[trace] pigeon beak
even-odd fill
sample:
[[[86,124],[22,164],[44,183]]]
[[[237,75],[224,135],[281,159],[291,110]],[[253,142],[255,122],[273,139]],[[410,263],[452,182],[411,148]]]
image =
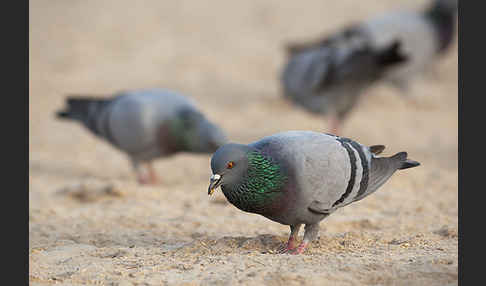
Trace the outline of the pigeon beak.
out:
[[[220,186],[221,182],[221,175],[217,174],[212,174],[210,178],[210,184],[208,190],[208,195],[212,195],[215,189]]]

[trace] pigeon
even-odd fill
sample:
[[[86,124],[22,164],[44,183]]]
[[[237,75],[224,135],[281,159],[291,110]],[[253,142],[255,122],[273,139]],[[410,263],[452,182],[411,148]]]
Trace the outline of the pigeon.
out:
[[[180,152],[207,153],[212,153],[227,142],[227,136],[223,130],[211,122],[197,109],[195,104],[191,99],[173,91],[162,89],[144,89],[131,91],[120,91],[109,97],[102,98],[95,96],[69,95],[66,100],[67,108],[56,113],[57,118],[78,121],[94,134],[128,155],[131,161],[139,183],[144,184],[154,184],[159,182],[152,165],[152,161],[157,158],[167,157]]]
[[[305,250],[308,244],[317,238],[320,222],[338,209],[364,198],[373,193],[389,179],[396,171],[419,166],[419,162],[407,158],[407,152],[401,152],[389,157],[377,156],[385,149],[384,145],[365,146],[351,139],[331,134],[311,131],[287,131],[265,137],[248,145],[233,143],[228,143],[219,148],[212,156],[210,164],[212,172],[207,195],[212,195],[219,186],[228,201],[242,211],[261,215],[273,221],[290,226],[290,235],[287,243],[281,252],[292,254],[300,254]],[[305,233],[302,241],[298,246],[296,241],[300,227],[305,224]]]
[[[450,47],[453,38],[457,16],[457,0],[433,0],[426,9],[418,11],[394,11],[366,21],[349,25],[333,34],[318,40],[305,43],[291,44],[287,47],[288,60],[282,71],[280,78],[284,97],[301,107],[313,113],[329,116],[330,133],[338,134],[342,123],[356,105],[360,95],[370,87],[378,82],[388,83],[398,88],[406,94],[410,81],[427,68]]]

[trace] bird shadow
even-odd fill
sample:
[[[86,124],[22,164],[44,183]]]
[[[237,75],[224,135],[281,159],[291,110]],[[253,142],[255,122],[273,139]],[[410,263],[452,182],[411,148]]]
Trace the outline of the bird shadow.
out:
[[[283,237],[269,234],[262,234],[255,237],[229,236],[225,236],[220,238],[200,237],[171,251],[177,254],[190,255],[220,255],[236,253],[243,254],[257,253],[264,254],[273,254],[278,253],[278,249],[285,243],[287,237]]]

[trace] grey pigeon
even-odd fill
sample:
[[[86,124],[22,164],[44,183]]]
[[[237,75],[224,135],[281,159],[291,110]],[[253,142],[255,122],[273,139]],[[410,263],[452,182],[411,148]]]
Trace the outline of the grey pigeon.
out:
[[[210,196],[219,185],[228,201],[242,211],[259,214],[271,220],[290,226],[290,236],[284,252],[295,254],[301,253],[309,243],[317,238],[320,221],[341,207],[360,200],[374,192],[382,185],[398,170],[420,166],[418,162],[407,159],[407,152],[400,152],[390,157],[378,157],[386,146],[378,145],[367,147],[350,139],[328,134],[309,131],[288,131],[265,137],[248,145],[229,143],[219,148],[213,155],[211,161],[212,174],[208,191]],[[305,231],[302,243],[297,246],[296,241],[301,224],[305,224]]]
[[[127,154],[131,160],[140,183],[157,183],[157,178],[151,163],[155,158],[166,157],[181,152],[212,153],[219,147],[228,142],[222,129],[212,123],[197,109],[195,104],[192,100],[173,91],[162,89],[145,89],[143,90],[118,92],[112,96],[104,98],[92,96],[67,96],[67,109],[57,112],[58,118],[78,121],[93,133]],[[142,164],[146,164],[148,173],[142,169]]]
[[[452,42],[457,14],[457,0],[434,0],[426,9],[419,11],[394,11],[363,22],[350,25],[334,34],[313,42],[288,45],[289,59],[281,74],[284,96],[296,104],[311,112],[329,116],[331,133],[338,134],[342,122],[356,104],[361,94],[374,83],[381,81],[390,83],[405,92],[411,79],[421,73],[434,61],[445,52]]]

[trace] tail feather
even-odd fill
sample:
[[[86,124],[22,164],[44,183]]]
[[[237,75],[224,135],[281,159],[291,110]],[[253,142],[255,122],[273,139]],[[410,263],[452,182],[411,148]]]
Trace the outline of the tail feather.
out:
[[[409,159],[407,159],[407,152],[400,152],[390,157],[372,157],[371,167],[369,175],[368,187],[363,195],[356,197],[354,201],[360,200],[374,192],[388,180],[397,170],[415,167],[420,165],[420,163]]]
[[[66,99],[66,108],[62,110],[58,110],[56,113],[56,117],[63,120],[74,120],[79,121],[89,129],[96,134],[100,133],[99,132],[97,123],[101,115],[105,109],[113,100],[113,98],[107,99],[91,96],[72,95],[68,95]]]
[[[416,167],[420,165],[422,165],[418,162],[413,160],[407,159],[406,159],[398,169],[402,170],[403,169],[411,168]]]
[[[400,48],[401,46],[401,42],[397,40],[387,47],[380,50],[375,50],[367,43],[361,46],[356,47],[342,60],[338,62],[334,61],[331,61],[326,71],[325,75],[317,86],[317,89],[326,87],[338,82],[351,85],[360,83],[366,85],[379,79],[383,73],[387,71],[388,68],[405,63],[408,59],[408,56],[404,54]]]
[[[385,147],[384,145],[374,145],[369,147],[371,153],[375,154],[373,155],[378,155],[382,153],[384,151]]]
[[[400,152],[388,158],[392,164],[397,164],[399,165],[395,168],[399,170],[410,168],[412,168],[420,165],[420,163],[416,161],[409,159],[407,159],[407,152]]]
[[[91,116],[98,110],[107,103],[110,102],[110,99],[106,99],[98,98],[91,96],[68,95],[66,100],[67,106],[65,109],[57,111],[56,114],[57,118],[68,119],[80,120],[82,121],[89,118]]]
[[[69,112],[65,111],[57,111],[56,113],[56,117],[59,118],[69,118]]]

